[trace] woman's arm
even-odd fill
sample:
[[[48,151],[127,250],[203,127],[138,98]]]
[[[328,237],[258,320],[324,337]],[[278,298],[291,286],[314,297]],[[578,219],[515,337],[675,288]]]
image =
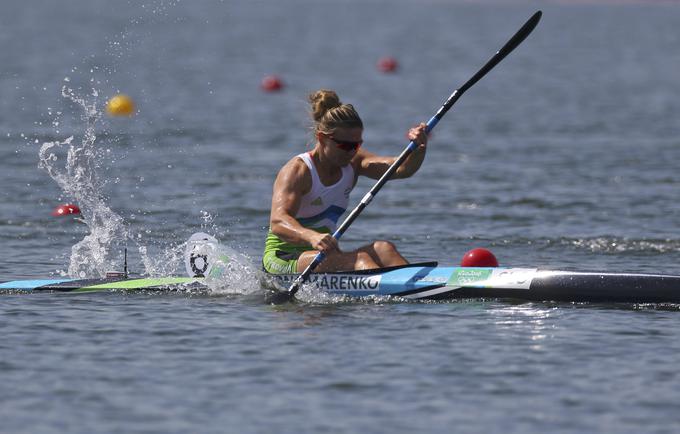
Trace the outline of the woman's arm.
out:
[[[422,122],[419,126],[409,129],[407,136],[408,140],[415,142],[418,146],[395,172],[393,176],[394,179],[403,178],[408,178],[418,171],[425,157],[428,136],[425,132],[426,125]],[[358,174],[362,176],[366,176],[373,179],[379,179],[396,160],[397,157],[378,156],[361,148],[353,160]]]
[[[337,241],[329,234],[323,234],[304,227],[294,217],[299,210],[302,197],[311,190],[312,183],[310,171],[299,158],[294,158],[281,169],[274,183],[270,219],[270,227],[273,233],[289,243],[300,245],[309,244],[313,249],[327,252],[338,248]]]

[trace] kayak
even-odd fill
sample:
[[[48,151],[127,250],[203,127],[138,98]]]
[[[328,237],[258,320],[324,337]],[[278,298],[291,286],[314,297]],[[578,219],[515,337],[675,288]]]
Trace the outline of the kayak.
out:
[[[535,268],[495,267],[441,267],[434,261],[401,266],[360,271],[311,273],[307,284],[329,294],[354,297],[383,296],[431,300],[481,298],[488,299],[510,299],[530,301],[595,302],[655,303],[680,303],[680,276],[671,275],[544,270]],[[128,278],[123,275],[106,279],[68,279],[20,280],[0,283],[0,290],[26,292],[91,292],[117,290],[181,291],[194,290],[209,290],[204,278],[196,277]],[[264,280],[268,286],[274,285],[279,288],[287,288],[297,275],[287,274],[279,275],[267,274]]]

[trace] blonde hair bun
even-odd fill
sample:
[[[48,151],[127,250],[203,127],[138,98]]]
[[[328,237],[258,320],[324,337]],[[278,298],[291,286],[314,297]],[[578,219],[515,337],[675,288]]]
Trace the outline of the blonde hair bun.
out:
[[[331,90],[322,89],[310,94],[308,99],[311,105],[312,117],[316,122],[320,121],[327,112],[332,109],[342,105],[337,93]]]
[[[311,115],[314,121],[313,133],[321,132],[327,134],[332,134],[338,128],[363,128],[363,124],[355,108],[350,104],[343,104],[335,91],[325,89],[321,89],[309,95],[309,100],[311,107]]]

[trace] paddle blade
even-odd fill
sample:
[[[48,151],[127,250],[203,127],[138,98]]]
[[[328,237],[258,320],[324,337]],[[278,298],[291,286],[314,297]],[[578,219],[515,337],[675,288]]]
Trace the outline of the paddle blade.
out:
[[[542,11],[539,10],[530,17],[527,21],[507,43],[498,51],[497,55],[504,57],[511,52],[525,40],[538,24],[542,16]]]
[[[449,100],[444,105],[445,109],[444,112],[448,110],[459,97],[483,77],[506,57],[525,40],[538,24],[542,16],[542,11],[539,10],[530,17],[525,23],[487,63],[472,77],[462,86],[453,93]]]
[[[266,303],[275,305],[279,305],[295,301],[294,295],[287,291],[281,291],[270,289],[265,292],[265,296],[264,298]]]

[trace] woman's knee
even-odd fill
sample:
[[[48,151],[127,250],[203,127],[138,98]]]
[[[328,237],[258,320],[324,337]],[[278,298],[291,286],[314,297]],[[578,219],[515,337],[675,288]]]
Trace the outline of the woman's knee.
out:
[[[357,251],[357,254],[355,264],[355,269],[368,269],[379,268],[379,264],[377,264],[372,256],[368,252],[362,251]]]
[[[396,246],[392,242],[383,240],[374,241],[372,246],[374,251],[375,251],[379,254],[391,254],[397,251]]]

